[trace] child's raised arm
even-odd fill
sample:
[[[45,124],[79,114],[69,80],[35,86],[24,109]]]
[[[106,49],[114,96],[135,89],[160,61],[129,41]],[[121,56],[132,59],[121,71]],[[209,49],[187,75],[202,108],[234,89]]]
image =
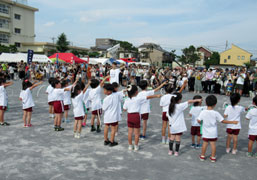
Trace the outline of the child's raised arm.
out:
[[[91,81],[89,81],[83,90],[83,95],[85,93],[90,85]]]
[[[29,89],[31,90],[40,85],[44,82],[42,81],[38,83],[34,83]]]
[[[190,103],[188,104],[198,102],[202,102],[202,99],[197,99],[193,100],[189,100],[186,102]]]
[[[100,87],[103,87],[105,82],[109,77],[110,79],[110,75],[109,75],[105,77],[100,84]]]
[[[147,96],[147,99],[159,98],[163,95],[159,94],[157,95],[155,95]]]
[[[158,91],[169,82],[166,81],[164,82],[160,85],[160,86],[155,89],[154,88],[154,92],[157,92]]]
[[[222,123],[227,124],[238,124],[240,122],[238,121],[232,121],[225,120],[221,121]]]
[[[2,86],[7,87],[13,85],[13,82],[11,81],[9,82],[4,83],[4,85]]]

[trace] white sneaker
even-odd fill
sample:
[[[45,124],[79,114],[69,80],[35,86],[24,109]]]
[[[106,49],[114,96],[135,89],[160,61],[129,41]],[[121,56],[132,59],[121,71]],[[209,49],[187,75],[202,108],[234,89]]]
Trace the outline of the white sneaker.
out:
[[[232,153],[234,155],[238,154],[237,153],[237,149],[234,150],[233,148]]]
[[[169,144],[170,139],[168,138],[167,137],[166,144]]]
[[[226,152],[227,154],[230,153],[231,148],[226,148]]]
[[[128,150],[131,151],[133,150],[133,145],[129,145]]]
[[[80,140],[81,135],[79,132],[77,135],[78,140],[79,138]]]
[[[73,137],[74,135],[74,138],[77,138],[77,133],[74,133]]]
[[[135,152],[139,150],[139,146],[137,145],[135,145],[134,150]]]

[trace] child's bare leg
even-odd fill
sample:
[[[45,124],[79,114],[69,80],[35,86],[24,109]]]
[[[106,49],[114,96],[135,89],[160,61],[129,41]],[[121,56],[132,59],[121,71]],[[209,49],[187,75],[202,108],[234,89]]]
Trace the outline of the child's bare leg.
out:
[[[0,110],[0,123],[4,123],[4,110]]]
[[[111,126],[111,136],[110,140],[113,144],[115,138],[116,126]]]
[[[167,121],[162,121],[162,136],[164,137],[166,135]]]
[[[24,109],[23,113],[24,111],[23,116],[24,126],[28,125],[27,124],[27,120],[26,122],[27,118],[27,113]]]
[[[97,115],[97,125],[100,125],[100,115]]]
[[[31,124],[31,120],[32,112],[27,112],[27,124],[30,125]]]
[[[143,136],[147,135],[146,134],[147,124],[147,120],[143,120]]]
[[[203,140],[202,153],[201,151],[201,156],[205,156],[206,151],[208,146],[208,142],[204,141]]]
[[[104,140],[107,141],[108,141],[108,134],[109,126],[107,125],[105,125],[104,132]]]
[[[82,125],[82,121],[80,119],[78,122],[78,133],[81,133]]]
[[[211,148],[211,157],[215,157],[216,155],[216,141],[212,141],[210,142]]]
[[[96,115],[93,115],[92,113],[91,122],[91,126],[94,126],[94,122],[95,118]]]
[[[170,134],[172,135],[170,135],[170,140],[173,141],[175,140],[175,135]]]
[[[64,117],[66,121],[68,117],[68,110],[65,110]]]
[[[238,139],[238,135],[233,135],[233,150],[236,150],[237,148]]]
[[[78,120],[75,120],[74,127],[74,133],[76,133],[77,132]]]
[[[85,116],[83,120],[83,124],[84,122],[86,125],[87,118],[87,114],[85,114]]]
[[[115,132],[118,133],[119,125],[116,125],[115,128]]]
[[[232,135],[231,134],[227,134],[226,148],[228,148],[226,149],[230,148],[230,146]]]
[[[55,114],[54,121],[54,125],[57,126],[59,125],[57,123],[58,119],[57,121],[58,118],[56,112]]]
[[[134,128],[135,140],[135,145],[138,145],[139,141],[140,132],[140,128]]]
[[[201,140],[201,136],[197,136],[197,144],[200,145]]]
[[[133,128],[128,128],[128,141],[129,145],[132,145],[132,138],[133,132]]]
[[[249,140],[248,145],[248,152],[251,153],[252,153],[252,150],[254,142],[255,141]]]
[[[196,136],[192,135],[192,144],[195,144],[195,137]]]

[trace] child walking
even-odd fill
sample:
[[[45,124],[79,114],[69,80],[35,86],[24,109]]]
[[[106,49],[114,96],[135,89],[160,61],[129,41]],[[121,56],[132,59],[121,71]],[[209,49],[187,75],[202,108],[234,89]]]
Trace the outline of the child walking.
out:
[[[253,152],[252,151],[254,142],[257,141],[257,97],[256,95],[253,99],[253,102],[254,108],[249,111],[246,116],[246,120],[247,120],[251,121],[249,123],[249,128],[248,133],[249,137],[248,140],[249,138],[248,147],[248,151],[247,155],[248,157],[252,157],[253,156]],[[257,158],[257,151],[254,156]]]
[[[89,86],[90,85],[90,81],[85,87],[82,91],[82,89],[80,84],[78,84],[73,88],[72,89],[71,95],[73,107],[74,119],[75,119],[74,128],[74,137],[79,139],[81,137],[82,121],[84,119],[85,113],[83,104],[83,100],[84,94]]]
[[[14,83],[12,82],[6,82],[5,79],[1,78],[0,79],[0,125],[3,126],[9,126],[10,124],[6,122],[5,122],[4,118],[4,114],[7,109],[8,105],[8,98],[7,93],[5,88],[12,85]]]
[[[68,113],[70,109],[71,103],[71,92],[69,91],[65,91],[64,94],[64,98],[63,102],[64,106],[64,117],[62,121],[63,122],[69,123],[71,121],[69,120],[68,119]],[[69,86],[69,84],[68,80],[63,80],[61,84],[62,86],[62,88],[70,88],[73,86]]]
[[[231,105],[228,106],[225,110],[224,114],[224,118],[228,120],[229,121],[238,121],[238,124],[227,124],[227,131],[226,129],[227,134],[226,149],[226,153],[230,153],[231,149],[230,147],[231,139],[233,139],[233,145],[232,154],[234,154],[234,156],[237,152],[237,149],[238,137],[241,127],[240,117],[243,112],[245,112],[245,108],[237,104],[240,102],[240,94],[238,93],[232,93],[230,97]]]
[[[206,109],[206,107],[203,107],[201,106],[202,102],[195,102],[188,115],[192,117],[191,126],[192,143],[191,147],[199,149],[201,146],[200,141],[201,143],[201,138],[200,125],[197,121],[197,119],[202,110]],[[194,99],[202,99],[202,97],[198,95],[197,95],[192,98]],[[195,136],[197,136],[197,145],[195,142]]]
[[[208,95],[210,96],[207,96],[206,101],[207,109],[202,111],[197,119],[198,119],[198,123],[202,123],[202,134],[203,140],[202,151],[200,156],[200,160],[203,161],[205,160],[205,154],[209,143],[210,143],[211,149],[211,156],[210,158],[211,162],[216,162],[216,143],[218,135],[217,126],[217,122],[221,122],[225,124],[236,124],[239,122],[237,121],[230,121],[224,120],[224,119],[219,112],[215,111],[214,109],[217,103],[217,99],[216,96],[212,95]]]
[[[135,142],[134,151],[138,151],[139,149],[138,142],[139,144],[140,128],[140,111],[141,105],[145,103],[148,99],[156,98],[160,98],[162,96],[161,95],[141,96],[141,97],[136,95],[138,95],[138,90],[137,86],[133,85],[129,85],[127,89],[129,98],[125,100],[125,102],[123,107],[124,111],[127,111],[128,115],[127,113],[128,121],[127,119],[128,131],[128,138],[129,148],[128,148],[130,151],[133,150],[132,139],[133,132],[134,134]]]
[[[184,114],[183,111],[188,107],[190,103],[200,102],[203,100],[201,99],[189,100],[183,103],[181,103],[182,97],[181,93],[176,93],[172,94],[175,95],[170,99],[170,103],[168,111],[167,116],[169,120],[170,131],[171,135],[170,134],[169,149],[169,155],[173,155],[173,145],[175,141],[175,150],[174,155],[177,156],[179,155],[180,144],[181,142],[181,137],[186,130],[187,130],[184,118]]]
[[[49,84],[46,90],[46,94],[48,95],[48,99],[49,111],[49,116],[50,118],[54,118],[54,111],[53,106],[54,102],[53,95],[52,93],[54,89],[51,84],[53,83],[51,82],[55,79],[52,77],[50,77],[48,81]]]
[[[147,100],[141,105],[140,110],[141,119],[143,120],[143,132],[141,136],[140,134],[140,139],[143,140],[146,138],[147,122],[149,118],[149,114],[151,110],[150,109],[150,100]],[[143,90],[137,94],[139,95],[137,96],[141,97],[154,95],[154,93],[160,90],[163,86],[167,84],[167,82],[166,81],[160,85],[160,86],[155,89],[151,91],[147,91],[148,83],[146,80],[142,80],[141,82],[140,80],[139,87]]]
[[[32,127],[31,120],[32,110],[33,112],[32,108],[35,106],[32,95],[31,90],[40,85],[44,82],[42,80],[41,82],[32,84],[28,79],[25,79],[22,84],[22,90],[20,94],[19,98],[22,102],[23,108],[23,115],[24,127]]]

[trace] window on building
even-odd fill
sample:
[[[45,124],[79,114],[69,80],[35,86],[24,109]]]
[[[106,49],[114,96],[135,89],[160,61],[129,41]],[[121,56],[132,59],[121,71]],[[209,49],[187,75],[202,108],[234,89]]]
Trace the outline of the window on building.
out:
[[[9,21],[5,19],[0,19],[0,28],[9,29]]]
[[[4,4],[0,4],[0,12],[2,13],[9,14],[9,6],[8,6]]]
[[[227,63],[227,59],[224,59],[224,63]]]
[[[15,46],[18,48],[21,47],[21,43],[17,42],[15,42]]]
[[[15,32],[16,34],[20,34],[21,33],[21,29],[17,28],[15,28]]]
[[[245,60],[245,56],[242,56],[242,60]]]
[[[0,33],[0,43],[9,43],[9,36],[6,34]]]
[[[231,56],[229,54],[228,59],[231,59]]]
[[[20,20],[21,19],[21,15],[17,14],[13,15],[15,16],[15,19]]]
[[[240,58],[242,57],[238,56],[238,60],[240,60]]]

